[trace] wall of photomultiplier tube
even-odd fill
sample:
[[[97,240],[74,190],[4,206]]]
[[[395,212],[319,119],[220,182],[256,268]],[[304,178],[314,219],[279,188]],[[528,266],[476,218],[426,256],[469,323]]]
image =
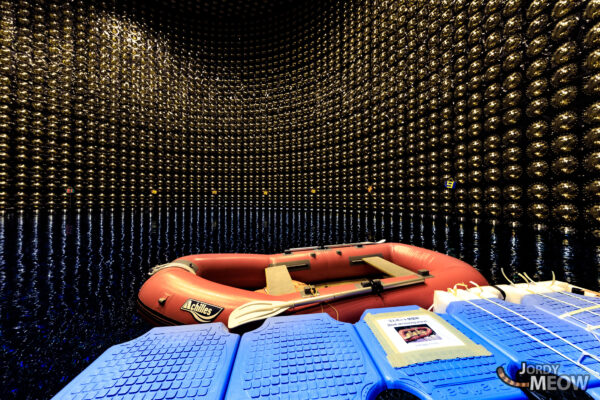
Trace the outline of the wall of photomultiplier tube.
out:
[[[600,1],[435,0],[303,1],[170,1],[0,0],[0,208],[122,207],[211,205],[383,209],[561,226],[585,224],[595,230],[600,224]],[[448,178],[457,182],[454,188],[444,187]]]

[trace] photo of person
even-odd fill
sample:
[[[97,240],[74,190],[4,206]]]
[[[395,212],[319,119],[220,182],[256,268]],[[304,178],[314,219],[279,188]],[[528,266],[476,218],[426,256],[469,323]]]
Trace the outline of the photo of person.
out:
[[[441,340],[441,338],[429,325],[425,324],[419,324],[421,325],[402,326],[398,326],[394,327],[402,339],[406,343],[412,343],[430,341]]]

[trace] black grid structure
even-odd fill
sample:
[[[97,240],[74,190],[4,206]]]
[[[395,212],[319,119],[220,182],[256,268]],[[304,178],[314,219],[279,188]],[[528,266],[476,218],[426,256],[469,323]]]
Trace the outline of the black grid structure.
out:
[[[0,209],[35,209],[170,206],[215,206],[392,210],[569,228],[582,223],[594,233],[600,226],[600,1],[434,0],[307,1],[43,0],[0,0]]]

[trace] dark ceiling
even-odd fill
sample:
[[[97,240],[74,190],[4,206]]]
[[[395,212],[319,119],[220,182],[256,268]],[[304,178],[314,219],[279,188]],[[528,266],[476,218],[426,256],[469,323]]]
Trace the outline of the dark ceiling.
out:
[[[258,19],[285,11],[308,1],[304,0],[215,0],[209,1],[183,0],[155,0],[159,4],[181,12],[201,16],[210,16],[216,18],[233,18],[238,19],[253,18]]]

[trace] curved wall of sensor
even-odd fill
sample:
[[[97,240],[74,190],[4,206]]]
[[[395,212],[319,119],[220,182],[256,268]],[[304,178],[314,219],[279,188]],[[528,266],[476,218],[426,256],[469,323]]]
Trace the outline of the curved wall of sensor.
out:
[[[600,2],[563,0],[419,1],[174,1],[0,0],[0,208],[120,207],[214,205],[287,208],[404,210],[410,212],[564,227],[583,224],[596,234],[600,223]],[[445,187],[453,179],[455,188]]]

